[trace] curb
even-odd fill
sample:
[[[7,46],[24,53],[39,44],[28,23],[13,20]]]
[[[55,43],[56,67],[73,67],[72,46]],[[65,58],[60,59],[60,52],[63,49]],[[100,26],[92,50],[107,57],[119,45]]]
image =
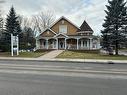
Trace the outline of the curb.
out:
[[[94,63],[99,64],[127,64],[127,60],[123,61],[124,60],[100,60],[86,59],[45,59],[31,58],[6,58],[2,57],[4,58],[0,57],[0,60],[3,61],[31,61],[44,62],[65,62],[78,63],[92,63],[96,64]]]

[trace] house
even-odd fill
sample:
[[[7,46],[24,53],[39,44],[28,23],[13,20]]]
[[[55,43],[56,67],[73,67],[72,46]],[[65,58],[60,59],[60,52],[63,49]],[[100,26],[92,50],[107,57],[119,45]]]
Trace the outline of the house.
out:
[[[80,26],[82,27],[79,27],[66,18],[62,16],[61,18],[56,21],[53,25],[43,31],[37,38],[37,49],[66,49],[81,50],[85,49],[86,50],[99,49],[100,47],[100,42],[98,38],[94,38],[93,32],[94,32],[91,28],[87,23],[85,20],[82,25]]]

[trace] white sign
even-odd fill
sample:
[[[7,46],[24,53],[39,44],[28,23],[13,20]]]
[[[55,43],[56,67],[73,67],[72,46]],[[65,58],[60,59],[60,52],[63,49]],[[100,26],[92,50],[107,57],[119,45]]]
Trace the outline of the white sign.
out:
[[[13,34],[11,34],[11,54],[13,57],[15,52],[17,56],[18,54],[19,56],[19,41],[18,36],[13,36]]]
[[[13,46],[16,46],[18,42],[18,36],[13,36],[12,38],[13,42]]]

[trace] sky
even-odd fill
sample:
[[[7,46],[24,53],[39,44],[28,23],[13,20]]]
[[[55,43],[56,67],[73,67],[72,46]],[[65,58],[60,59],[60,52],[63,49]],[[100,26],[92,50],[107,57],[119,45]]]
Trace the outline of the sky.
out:
[[[42,9],[48,9],[54,12],[56,16],[56,20],[62,16],[64,16],[70,20],[75,24],[80,27],[84,20],[89,24],[94,31],[95,36],[96,35],[100,35],[101,34],[100,32],[103,28],[102,29],[102,24],[104,20],[106,14],[105,14],[104,10],[106,9],[105,5],[106,5],[108,0],[6,0],[6,2],[0,6],[1,7],[3,8],[4,14],[8,14],[9,11],[11,6],[13,5],[17,13],[17,14],[22,15],[27,17],[31,17],[36,14],[42,11],[44,10]]]

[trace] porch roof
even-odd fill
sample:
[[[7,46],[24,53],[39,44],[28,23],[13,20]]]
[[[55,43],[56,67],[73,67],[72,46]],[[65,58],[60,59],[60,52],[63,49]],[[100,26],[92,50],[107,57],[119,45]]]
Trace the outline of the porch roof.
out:
[[[56,35],[55,34],[54,38],[65,37],[63,38],[67,38],[69,37],[65,34],[60,33]]]

